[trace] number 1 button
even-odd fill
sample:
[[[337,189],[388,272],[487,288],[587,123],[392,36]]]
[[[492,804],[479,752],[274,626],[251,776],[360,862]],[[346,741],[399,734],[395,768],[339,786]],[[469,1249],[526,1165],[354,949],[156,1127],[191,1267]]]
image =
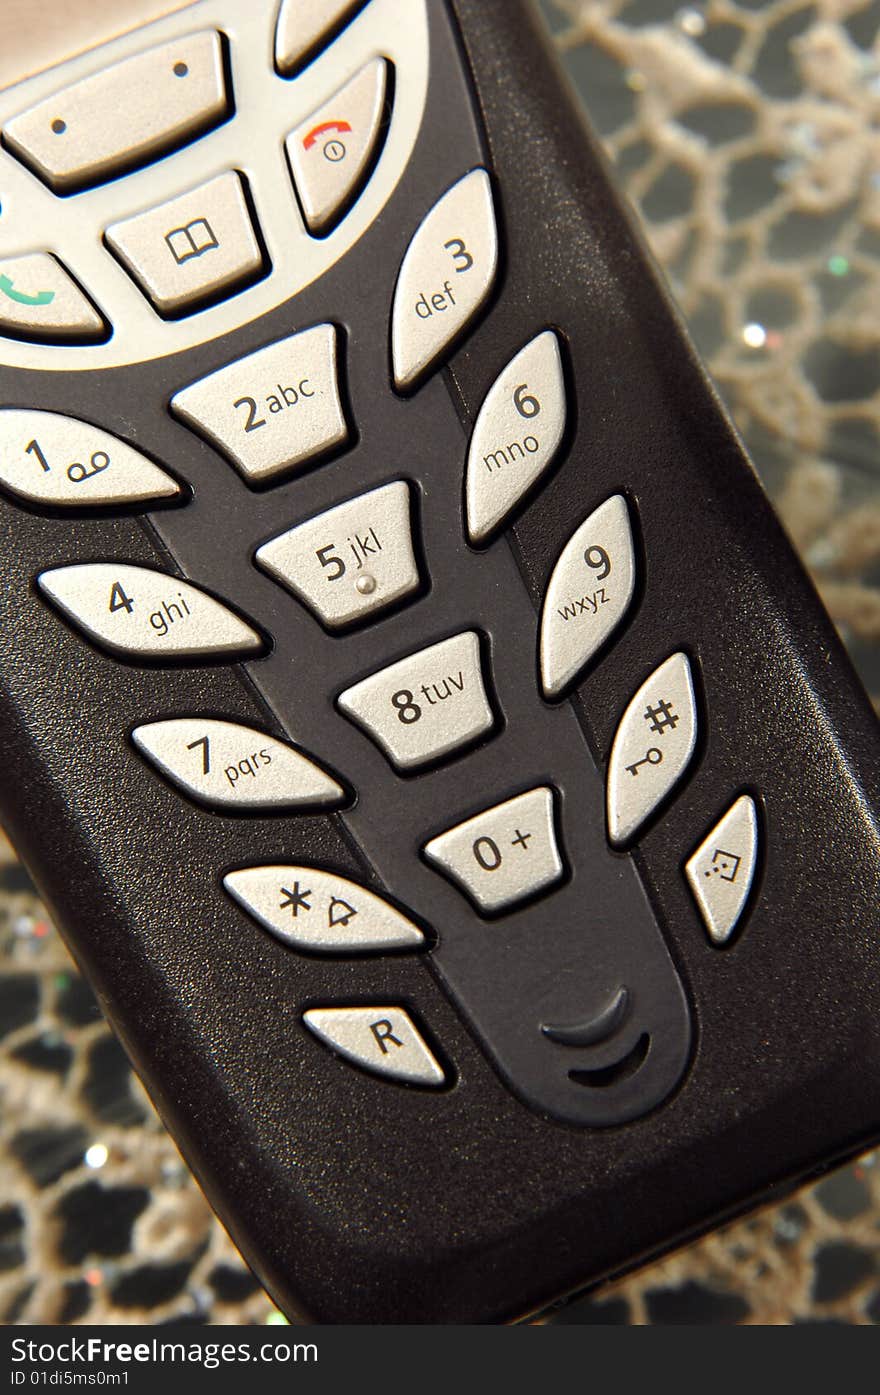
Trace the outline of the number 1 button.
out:
[[[423,856],[457,885],[483,913],[492,914],[507,910],[519,902],[544,890],[561,879],[564,869],[557,842],[554,819],[554,796],[551,787],[538,787],[482,812],[429,841],[423,848]]]

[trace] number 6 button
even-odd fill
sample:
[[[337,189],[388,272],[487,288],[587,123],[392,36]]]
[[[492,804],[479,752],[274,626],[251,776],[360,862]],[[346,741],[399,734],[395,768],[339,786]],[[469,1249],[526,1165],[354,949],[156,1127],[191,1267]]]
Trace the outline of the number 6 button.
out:
[[[550,787],[538,787],[482,812],[429,841],[423,848],[423,856],[460,887],[481,912],[488,914],[501,912],[547,888],[562,878],[564,869],[557,843],[554,821],[554,795]]]
[[[479,412],[469,447],[466,476],[466,503],[468,536],[473,543],[483,542],[493,535],[525,494],[551,464],[562,439],[566,418],[565,391],[558,337],[551,329],[540,333],[516,355],[497,378]]]

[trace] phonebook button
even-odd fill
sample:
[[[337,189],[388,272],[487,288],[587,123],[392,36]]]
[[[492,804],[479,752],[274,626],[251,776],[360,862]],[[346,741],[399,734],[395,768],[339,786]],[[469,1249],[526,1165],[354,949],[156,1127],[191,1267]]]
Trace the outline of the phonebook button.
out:
[[[106,228],[106,241],[162,317],[173,317],[195,310],[207,300],[231,293],[257,277],[263,269],[263,256],[254,232],[240,175],[233,171],[228,171],[170,200]]]

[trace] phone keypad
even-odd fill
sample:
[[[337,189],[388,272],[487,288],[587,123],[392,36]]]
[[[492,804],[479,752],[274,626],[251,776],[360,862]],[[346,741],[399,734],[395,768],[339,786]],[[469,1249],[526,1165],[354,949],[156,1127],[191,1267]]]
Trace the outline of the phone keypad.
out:
[[[383,885],[415,906],[414,917],[332,869],[272,860],[212,876],[247,917],[295,954],[353,956],[410,950],[431,955],[439,979],[517,1095],[541,1113],[581,1127],[621,1123],[662,1102],[679,1081],[690,1056],[690,1010],[637,864],[625,851],[692,767],[699,723],[689,657],[677,652],[655,670],[625,708],[605,765],[590,752],[576,703],[561,701],[629,619],[637,587],[636,506],[616,491],[579,519],[549,575],[539,618],[522,580],[529,563],[502,533],[557,463],[570,433],[589,473],[589,385],[584,383],[580,423],[565,372],[565,338],[589,328],[550,323],[537,304],[530,322],[499,330],[472,428],[463,427],[461,400],[437,370],[490,303],[500,255],[492,184],[477,126],[450,106],[449,130],[425,123],[426,151],[384,225],[346,245],[344,228],[378,185],[387,199],[406,166],[408,126],[422,108],[394,41],[405,30],[415,68],[431,34],[432,82],[458,81],[461,50],[444,6],[285,3],[278,14],[278,68],[297,82],[262,75],[290,105],[276,133],[271,192],[222,142],[234,122],[212,134],[219,173],[180,196],[194,174],[104,223],[112,249],[147,295],[131,299],[167,331],[212,316],[223,298],[255,276],[242,301],[277,282],[285,229],[306,261],[339,239],[339,277],[313,285],[287,262],[283,294],[228,338],[207,332],[198,362],[148,350],[169,414],[166,440],[179,439],[186,492],[129,443],[61,414],[7,415],[16,468],[0,460],[0,484],[39,504],[175,499],[193,506],[152,513],[148,525],[193,580],[122,562],[85,562],[43,571],[39,592],[94,644],[134,663],[248,662],[247,680],[290,741],[224,716],[154,714],[131,732],[132,748],[173,788],[212,813],[334,812]],[[326,979],[303,1024],[342,1059],[401,1084],[442,1086],[449,1078],[407,1008],[323,1001]],[[747,901],[758,841],[739,802],[683,868],[713,945],[730,937]],[[615,1043],[597,1037],[596,1006],[623,996],[629,1006]],[[619,1084],[603,1068],[657,1037]],[[337,83],[323,57],[307,72],[305,63],[339,34]],[[112,463],[81,478],[71,465],[102,450]],[[43,465],[26,457],[29,440],[52,446]],[[277,222],[278,200],[288,199],[290,221]],[[274,215],[256,226],[269,193]]]

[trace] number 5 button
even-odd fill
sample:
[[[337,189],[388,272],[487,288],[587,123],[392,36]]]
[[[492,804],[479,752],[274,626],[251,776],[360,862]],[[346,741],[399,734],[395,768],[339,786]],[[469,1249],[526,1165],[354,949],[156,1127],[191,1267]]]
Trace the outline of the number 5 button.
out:
[[[394,295],[391,336],[394,383],[401,391],[414,387],[472,319],[488,295],[496,276],[498,250],[497,235],[490,182],[485,169],[474,169],[448,190],[428,213],[414,235],[402,262]]]
[[[329,510],[293,528],[258,548],[255,559],[258,565],[295,594],[328,629],[336,629],[362,622],[419,588],[419,576],[411,539],[409,489],[405,481],[395,481]]]
[[[554,821],[554,795],[550,787],[538,787],[482,812],[429,841],[423,848],[424,857],[460,887],[480,911],[489,914],[501,912],[551,886],[562,878],[564,869],[557,843]]]

